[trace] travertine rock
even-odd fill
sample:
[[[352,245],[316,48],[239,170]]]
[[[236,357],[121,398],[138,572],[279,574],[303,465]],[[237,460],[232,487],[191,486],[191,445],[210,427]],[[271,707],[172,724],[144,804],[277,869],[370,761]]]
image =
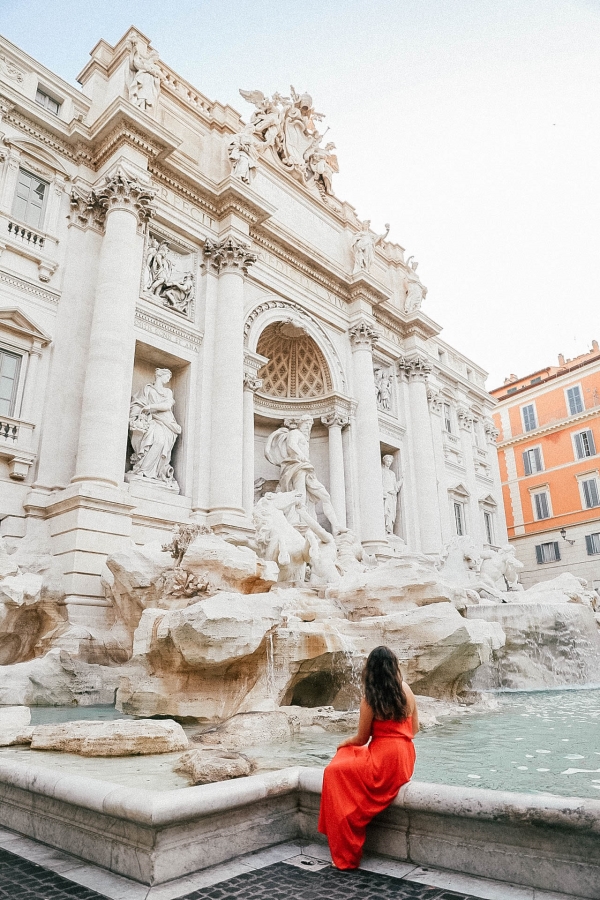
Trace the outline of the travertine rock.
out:
[[[259,712],[236,715],[217,728],[194,736],[192,741],[207,746],[220,746],[225,747],[229,750],[242,750],[250,746],[263,743],[276,744],[290,739],[294,730],[288,716],[285,712],[277,710],[270,712]]]
[[[194,749],[183,754],[174,768],[177,771],[189,775],[192,783],[196,785],[212,783],[250,775],[255,770],[255,764],[242,754],[206,749]]]
[[[597,682],[600,653],[600,638],[593,610],[576,602],[564,602],[509,604],[470,607],[467,611],[468,621],[482,620],[487,624],[496,623],[506,635],[505,645],[495,650],[491,659],[478,671],[473,673],[471,684],[474,689],[499,688],[526,689]],[[519,596],[527,596],[528,590]]]
[[[181,726],[174,721],[130,720],[118,720],[114,721],[77,721],[51,725],[42,725],[34,728],[32,737],[31,750],[51,750],[75,753],[85,756],[97,756],[108,757],[167,753],[187,749],[188,741]]]
[[[522,593],[506,595],[507,601],[520,603],[525,602],[531,602],[547,604],[578,603],[593,608],[597,600],[597,596],[594,591],[588,590],[586,581],[570,573],[565,572],[550,580],[537,583]]]
[[[10,706],[6,707],[0,707],[0,746],[8,746],[31,743],[31,734],[33,730],[30,726],[31,715],[29,707],[24,706]]]
[[[326,596],[338,599],[350,619],[357,620],[366,617],[379,616],[393,613],[401,609],[412,608],[442,602],[454,602],[461,593],[461,589],[455,588],[443,580],[432,564],[412,554],[407,554],[364,572],[349,574],[343,577],[339,585],[328,588]]]
[[[44,657],[12,665],[0,666],[0,705],[52,706],[67,705],[75,705],[86,706],[113,703],[121,672],[119,668],[106,667],[86,664],[74,659],[64,651],[55,649],[48,652]]]
[[[213,590],[236,591],[245,594],[266,592],[277,581],[278,570],[258,558],[254,550],[243,546],[235,546],[215,534],[199,534],[190,545],[183,558],[181,566],[185,571],[207,578]]]

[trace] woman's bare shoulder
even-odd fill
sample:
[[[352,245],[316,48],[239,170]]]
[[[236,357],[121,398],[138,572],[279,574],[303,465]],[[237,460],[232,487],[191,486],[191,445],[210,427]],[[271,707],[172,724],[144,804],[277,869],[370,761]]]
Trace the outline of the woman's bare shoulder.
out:
[[[416,699],[414,694],[412,690],[405,680],[404,682],[403,680],[402,685],[403,690],[408,701],[412,708],[416,703]]]

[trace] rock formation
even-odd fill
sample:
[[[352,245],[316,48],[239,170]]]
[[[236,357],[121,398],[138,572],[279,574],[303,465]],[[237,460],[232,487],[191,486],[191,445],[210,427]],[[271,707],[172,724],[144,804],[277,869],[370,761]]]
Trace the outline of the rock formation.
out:
[[[201,526],[180,526],[170,545],[131,546],[108,558],[103,584],[113,613],[111,627],[101,631],[65,623],[56,594],[48,591],[31,558],[26,564],[7,552],[0,553],[0,614],[10,626],[3,639],[17,632],[19,643],[0,667],[0,705],[86,705],[115,702],[120,711],[137,716],[166,716],[206,723],[225,722],[235,716],[232,727],[244,737],[236,741],[225,729],[202,736],[202,744],[232,751],[247,746],[253,729],[259,737],[283,740],[295,731],[294,719],[284,709],[333,707],[340,711],[357,708],[363,660],[377,644],[390,644],[399,655],[405,676],[415,692],[434,698],[453,698],[468,689],[490,686],[521,687],[578,682],[591,678],[600,658],[600,641],[593,608],[594,597],[576,577],[566,575],[526,591],[500,589],[514,559],[508,551],[483,558],[466,540],[456,539],[438,560],[402,549],[384,563],[365,557],[350,532],[340,532],[331,546],[336,578],[313,586],[309,567],[305,581],[281,582],[288,559],[260,558],[261,541],[247,540],[252,546],[237,546]],[[19,620],[17,610],[36,611],[37,618]],[[269,713],[268,725],[259,721],[262,713]]]

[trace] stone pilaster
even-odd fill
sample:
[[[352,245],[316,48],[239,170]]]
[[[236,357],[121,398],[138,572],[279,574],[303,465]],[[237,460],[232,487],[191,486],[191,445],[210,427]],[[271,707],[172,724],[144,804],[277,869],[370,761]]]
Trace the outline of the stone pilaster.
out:
[[[244,438],[243,459],[243,504],[247,515],[251,517],[254,505],[254,473],[255,469],[254,450],[254,393],[262,387],[262,379],[257,377],[255,371],[245,371],[243,381],[243,405],[244,423],[243,434]]]
[[[499,435],[499,431],[495,426],[493,420],[485,418],[483,422],[484,433],[486,437],[488,453],[494,482],[493,495],[497,505],[497,514],[495,518],[495,537],[497,545],[502,545],[508,543],[508,535],[505,515],[503,514],[504,504],[501,475],[499,463],[499,455],[497,446],[497,442]]]
[[[91,481],[116,486],[122,484],[125,467],[131,385],[135,344],[134,323],[143,245],[137,239],[137,226],[148,219],[152,211],[153,190],[118,167],[104,182],[95,194],[96,203],[106,211],[105,232],[101,248],[84,388],[76,471],[72,482]]]
[[[432,369],[426,354],[417,352],[399,360],[398,364],[399,372],[407,379],[411,419],[411,433],[416,491],[419,517],[420,549],[426,553],[435,553],[441,549],[441,536],[439,510],[440,504],[437,479],[435,454],[427,394],[427,378]]]
[[[476,543],[484,542],[485,538],[478,500],[478,487],[475,470],[473,436],[473,414],[468,407],[458,405],[457,412],[462,452],[466,474],[466,485],[470,495],[469,509],[470,513],[470,520],[467,524],[469,533]]]
[[[246,527],[248,523],[245,513],[244,494],[244,360],[243,332],[244,320],[244,279],[249,267],[257,258],[249,245],[234,236],[218,241],[207,240],[204,249],[207,264],[218,277],[212,394],[211,441],[210,475],[211,479],[209,524],[218,527]]]
[[[341,527],[345,528],[347,523],[346,510],[346,495],[345,472],[342,431],[349,423],[349,417],[336,411],[328,415],[321,417],[321,421],[328,429],[329,469],[329,490],[331,501]]]
[[[352,346],[353,362],[353,381],[354,395],[357,402],[356,415],[356,438],[355,447],[358,471],[358,486],[361,540],[369,549],[376,550],[383,548],[387,543],[384,518],[378,414],[373,375],[373,345],[378,337],[378,332],[374,330],[369,321],[362,319],[351,328],[349,333]]]

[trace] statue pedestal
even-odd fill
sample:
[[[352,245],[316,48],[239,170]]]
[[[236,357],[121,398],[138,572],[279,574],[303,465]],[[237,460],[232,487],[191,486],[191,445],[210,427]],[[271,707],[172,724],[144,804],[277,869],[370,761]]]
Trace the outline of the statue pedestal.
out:
[[[165,492],[169,494],[180,494],[180,489],[178,484],[174,479],[171,483],[164,482],[158,479],[148,478],[130,471],[125,474],[124,479],[134,490],[135,495],[140,496],[159,499],[164,496]]]

